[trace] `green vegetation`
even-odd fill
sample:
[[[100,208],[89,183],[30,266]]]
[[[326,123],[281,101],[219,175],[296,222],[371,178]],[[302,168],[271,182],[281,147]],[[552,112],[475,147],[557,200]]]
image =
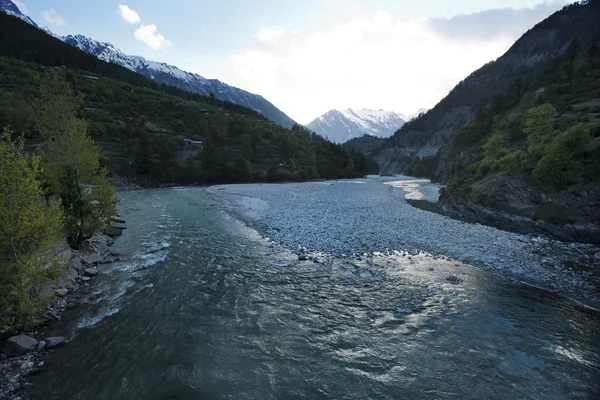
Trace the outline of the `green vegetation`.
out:
[[[76,116],[81,99],[59,73],[51,72],[40,83],[40,89],[29,110],[32,121],[43,136],[39,154],[25,151],[23,135],[16,141],[12,140],[10,131],[5,127],[0,141],[0,237],[0,328],[21,329],[36,322],[36,318],[52,298],[41,295],[42,288],[58,278],[67,261],[61,257],[65,237],[74,248],[94,233],[104,231],[111,217],[116,214],[114,191],[106,177],[108,171],[100,166],[100,151],[88,135],[86,121]]]
[[[518,82],[513,89],[502,96],[497,96],[491,104],[478,110],[474,120],[461,131],[454,143],[458,158],[474,158],[474,162],[465,167],[459,163],[454,163],[453,178],[449,185],[450,192],[468,190],[469,186],[490,176],[501,173],[520,178],[543,192],[564,190],[573,185],[600,181],[600,48],[597,41],[582,44],[574,40],[562,57],[556,60],[552,68],[531,82]]]
[[[100,149],[87,134],[87,126],[86,121],[76,116],[81,102],[81,96],[76,96],[70,85],[64,81],[59,73],[49,72],[42,84],[38,95],[33,101],[31,114],[37,128],[45,140],[45,149],[41,151],[46,166],[45,177],[48,193],[57,195],[61,198],[66,220],[67,237],[72,247],[76,247],[95,232],[102,232],[107,228],[110,218],[116,214],[116,201],[113,190],[107,179],[108,170],[99,166]]]
[[[600,47],[597,39],[586,42],[573,41],[562,56],[556,59],[551,67],[526,80],[519,78],[504,92],[493,97],[489,104],[478,109],[472,121],[458,133],[451,148],[434,156],[415,161],[404,170],[409,174],[439,179],[439,174],[445,174],[444,178],[448,183],[447,195],[468,194],[474,184],[500,174],[518,179],[525,182],[539,192],[556,192],[563,191],[574,185],[600,181]]]
[[[1,14],[0,19],[0,54],[8,57],[0,57],[0,126],[11,125],[16,132],[25,132],[28,146],[33,147],[41,141],[42,134],[27,110],[28,98],[39,96],[39,83],[54,68],[58,68],[82,99],[81,107],[77,111],[77,117],[87,120],[88,132],[102,150],[102,165],[109,167],[113,175],[140,184],[181,184],[262,181],[296,181],[319,178],[342,178],[363,176],[368,169],[369,159],[358,152],[345,150],[298,126],[288,129],[275,125],[253,110],[158,83],[116,65],[103,62],[34,28],[15,18]],[[203,142],[209,146],[203,146],[186,143],[185,139]]]
[[[40,157],[23,151],[23,140],[11,141],[9,130],[5,129],[0,139],[0,216],[0,294],[0,328],[5,325],[17,328],[21,328],[33,322],[49,300],[39,296],[42,286],[57,277],[64,264],[58,252],[63,241],[63,218],[58,202],[46,202],[40,176],[42,170]]]

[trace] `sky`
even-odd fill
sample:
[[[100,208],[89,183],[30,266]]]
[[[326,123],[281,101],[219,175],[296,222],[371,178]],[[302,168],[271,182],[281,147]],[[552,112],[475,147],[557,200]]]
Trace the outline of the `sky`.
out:
[[[111,43],[126,53],[168,63],[208,78],[214,78],[263,96],[295,120],[305,124],[331,109],[352,108],[384,109],[409,115],[421,108],[431,108],[459,82],[481,66],[499,57],[528,29],[568,3],[564,0],[440,0],[418,1],[390,0],[169,0],[20,0],[14,1],[26,15],[59,35],[80,34]]]

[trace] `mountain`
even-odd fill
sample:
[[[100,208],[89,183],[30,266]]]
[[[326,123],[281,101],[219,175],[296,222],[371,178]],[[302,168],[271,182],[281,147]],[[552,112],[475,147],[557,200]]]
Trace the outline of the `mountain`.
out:
[[[30,103],[40,92],[41,88],[56,82],[49,75],[65,79],[82,100],[77,114],[85,120],[88,133],[102,149],[102,164],[110,167],[114,179],[124,183],[133,182],[144,185],[264,181],[299,181],[318,178],[331,179],[358,177],[370,172],[373,163],[364,155],[346,150],[297,125],[288,129],[269,121],[260,113],[242,106],[156,82],[117,64],[105,62],[70,45],[11,15],[0,12],[0,128],[9,127],[15,133],[24,133],[27,148],[32,150],[44,140],[32,120]],[[57,102],[64,91],[53,88]]]
[[[364,136],[356,138],[351,139],[342,144],[342,148],[349,150],[357,151],[368,156],[370,156],[378,151],[384,143],[385,139],[369,135],[364,135]]]
[[[232,86],[215,79],[207,79],[197,74],[183,71],[175,66],[164,63],[147,60],[143,57],[127,55],[109,43],[102,42],[80,35],[68,35],[59,39],[73,46],[104,61],[114,63],[125,67],[132,71],[143,75],[160,83],[178,87],[185,90],[208,96],[212,93],[218,99],[241,105],[259,112],[272,121],[284,127],[291,128],[295,122],[263,97]],[[39,27],[30,18],[22,14],[16,5],[11,0],[0,0],[0,10],[6,13],[17,17],[34,26]],[[43,31],[54,36],[46,27]]]
[[[466,219],[528,234],[549,236],[559,240],[600,243],[600,99],[600,0],[590,0],[566,6],[529,30],[501,57],[476,71],[456,86],[451,93],[427,113],[407,123],[383,145],[376,157],[384,172],[397,172],[426,177],[445,184],[439,203],[449,213]]]
[[[16,17],[38,28],[39,28],[37,24],[27,16],[22,13],[16,4],[9,0],[0,0],[0,11],[4,12],[8,14]]]
[[[418,117],[420,115],[425,113],[430,109],[424,108],[420,108],[418,111],[413,114],[409,115],[399,114],[401,117],[403,119],[408,122],[409,121],[413,119]]]
[[[589,0],[575,6],[569,6],[554,14],[531,29],[515,42],[507,52],[495,61],[490,62],[464,79],[443,99],[437,105],[422,116],[407,123],[387,141],[377,156],[377,160],[384,172],[400,172],[412,162],[426,156],[433,156],[452,143],[459,131],[473,119],[477,109],[490,103],[494,97],[516,84],[521,85],[537,73],[549,67],[555,58],[563,54],[573,39],[588,40],[588,31],[592,32],[598,29],[598,20],[595,11],[598,6],[598,0]],[[440,169],[438,178],[443,182],[447,179],[447,175]]]
[[[326,138],[335,143],[343,143],[351,139],[368,135],[383,138],[387,138],[394,134],[406,121],[405,117],[400,114],[394,112],[381,110],[357,109],[348,109],[339,110],[331,110],[316,119],[307,125],[307,128]]]

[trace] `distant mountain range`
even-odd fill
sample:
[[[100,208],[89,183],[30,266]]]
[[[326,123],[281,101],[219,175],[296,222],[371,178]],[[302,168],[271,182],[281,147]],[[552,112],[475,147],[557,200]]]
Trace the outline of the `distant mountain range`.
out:
[[[208,96],[212,93],[219,99],[241,105],[257,111],[272,121],[284,127],[291,128],[295,122],[283,112],[261,96],[227,84],[215,79],[207,79],[197,74],[184,71],[172,65],[148,60],[142,57],[127,55],[109,43],[102,42],[80,35],[70,35],[63,37],[55,35],[47,28],[42,28],[45,32],[104,61],[118,64],[158,82],[178,87],[182,89]],[[0,11],[17,17],[34,26],[40,28],[33,20],[21,12],[14,2],[8,0],[0,0]]]
[[[368,135],[381,138],[387,138],[391,136],[408,121],[426,110],[424,109],[419,110],[416,114],[407,116],[396,112],[380,110],[360,109],[349,109],[331,110],[316,119],[307,125],[307,128],[335,143],[344,143],[352,139]]]

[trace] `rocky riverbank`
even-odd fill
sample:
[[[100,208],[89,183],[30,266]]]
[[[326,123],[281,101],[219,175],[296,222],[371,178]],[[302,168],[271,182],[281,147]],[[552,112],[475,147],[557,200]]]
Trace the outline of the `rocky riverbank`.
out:
[[[523,234],[541,235],[557,240],[571,242],[600,244],[600,216],[599,212],[600,198],[600,184],[596,183],[583,184],[566,191],[542,192],[521,180],[502,174],[498,174],[461,190],[445,191],[440,198],[440,205],[446,213],[455,217],[496,227]]]
[[[442,256],[483,268],[514,281],[521,281],[562,294],[594,307],[600,306],[600,248],[587,244],[561,242],[542,237],[517,234],[478,224],[469,223],[413,207],[405,200],[405,191],[414,197],[416,191],[422,194],[422,199],[436,201],[435,186],[405,177],[388,178],[370,177],[360,180],[274,185],[228,185],[209,188],[208,191],[226,199],[232,211],[265,236],[291,249],[297,250],[300,257],[324,257],[328,256],[358,258],[366,254],[402,252],[409,255],[424,252],[432,255],[431,262],[435,263],[434,256]],[[400,185],[393,183],[400,180],[410,180],[409,184]]]
[[[47,337],[43,333],[48,325],[61,320],[61,313],[77,304],[79,298],[78,294],[89,290],[94,279],[101,271],[103,266],[120,260],[122,256],[111,249],[115,241],[105,234],[97,234],[80,244],[79,250],[65,249],[64,254],[69,261],[64,273],[55,284],[44,288],[40,296],[44,297],[55,296],[54,300],[44,311],[41,316],[41,324],[35,328],[7,338],[0,343],[0,400],[20,400],[19,392],[28,386],[30,377],[43,371],[45,358],[57,347],[67,343],[67,339],[63,337]]]

